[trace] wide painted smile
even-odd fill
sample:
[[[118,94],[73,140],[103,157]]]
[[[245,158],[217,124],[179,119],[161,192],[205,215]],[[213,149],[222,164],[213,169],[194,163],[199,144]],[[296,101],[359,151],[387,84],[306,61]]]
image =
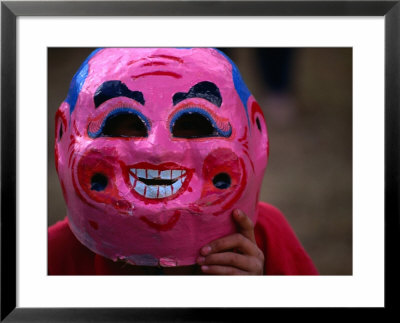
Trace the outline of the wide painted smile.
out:
[[[157,201],[168,198],[169,199],[174,198],[183,192],[187,186],[191,176],[191,171],[180,166],[174,163],[167,163],[160,165],[153,165],[146,163],[141,163],[129,167],[128,170],[130,183],[133,190],[136,194],[143,198]]]

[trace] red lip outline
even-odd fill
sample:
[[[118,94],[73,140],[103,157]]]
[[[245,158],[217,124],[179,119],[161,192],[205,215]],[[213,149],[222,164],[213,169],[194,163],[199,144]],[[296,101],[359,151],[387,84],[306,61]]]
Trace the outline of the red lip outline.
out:
[[[167,162],[157,165],[146,162],[141,162],[131,165],[125,166],[124,175],[127,186],[131,188],[130,190],[133,195],[147,204],[156,204],[162,202],[166,202],[176,198],[182,194],[186,191],[193,175],[194,169],[190,169],[177,164],[173,162]],[[130,182],[129,176],[131,168],[142,169],[167,170],[186,170],[186,180],[182,184],[181,188],[175,193],[167,197],[163,198],[151,199],[141,195],[134,190]]]

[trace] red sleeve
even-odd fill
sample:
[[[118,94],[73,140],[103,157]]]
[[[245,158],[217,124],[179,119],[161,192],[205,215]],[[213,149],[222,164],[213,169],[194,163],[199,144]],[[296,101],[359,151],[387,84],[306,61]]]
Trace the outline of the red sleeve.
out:
[[[95,275],[95,269],[94,264],[95,254],[80,243],[74,236],[69,227],[67,217],[65,219],[56,223],[48,229],[48,275]]]
[[[318,272],[311,259],[306,252],[287,221],[281,212],[274,207],[265,203],[259,202],[258,219],[255,228],[255,233],[258,246],[264,252],[265,260],[265,275],[317,275]]]

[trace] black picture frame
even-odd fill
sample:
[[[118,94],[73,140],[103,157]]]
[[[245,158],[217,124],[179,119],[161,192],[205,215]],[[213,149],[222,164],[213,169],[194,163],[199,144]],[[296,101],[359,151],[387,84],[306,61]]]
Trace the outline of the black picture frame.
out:
[[[380,16],[385,18],[385,306],[381,309],[375,309],[378,315],[396,309],[396,292],[399,286],[399,269],[398,260],[400,240],[399,235],[400,222],[399,217],[399,151],[400,67],[399,63],[400,59],[400,1],[268,1],[104,1],[98,2],[86,1],[2,1],[1,6],[1,321],[10,322],[81,322],[92,321],[107,322],[147,321],[235,321],[244,315],[266,318],[262,309],[235,309],[217,308],[211,309],[155,308],[61,308],[16,308],[16,165],[17,161],[16,152],[16,19],[20,16]]]

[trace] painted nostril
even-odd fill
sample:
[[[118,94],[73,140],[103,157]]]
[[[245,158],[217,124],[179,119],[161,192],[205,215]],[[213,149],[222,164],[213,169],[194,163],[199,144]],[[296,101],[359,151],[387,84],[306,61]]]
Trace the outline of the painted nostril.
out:
[[[103,191],[106,187],[108,184],[108,179],[105,175],[100,173],[97,173],[93,175],[91,179],[91,190],[99,191]]]
[[[225,189],[229,188],[231,184],[231,180],[230,176],[226,173],[218,173],[213,179],[213,184],[216,188],[221,189]]]

